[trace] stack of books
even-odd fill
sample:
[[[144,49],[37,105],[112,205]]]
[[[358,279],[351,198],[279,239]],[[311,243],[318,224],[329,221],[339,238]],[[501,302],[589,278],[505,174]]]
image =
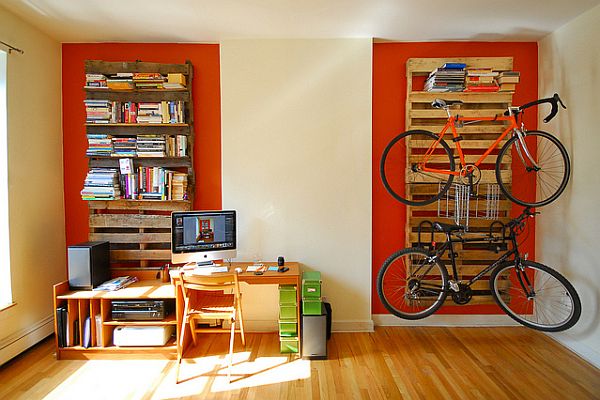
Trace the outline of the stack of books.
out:
[[[139,89],[162,89],[166,78],[159,73],[133,73],[133,82],[135,83],[135,87]]]
[[[165,89],[182,89],[186,87],[186,80],[184,75],[180,73],[169,73],[167,76],[167,81],[163,85]]]
[[[187,174],[175,172],[172,176],[171,183],[171,200],[187,200]]]
[[[133,79],[133,73],[128,73],[119,73],[110,76],[107,80],[107,84],[109,89],[116,90],[131,90],[135,88]]]
[[[495,80],[498,75],[498,72],[494,72],[492,68],[467,68],[467,74],[465,84],[465,92],[497,92],[499,88]]]
[[[112,156],[115,157],[136,157],[137,146],[135,137],[113,137],[112,140],[113,151]]]
[[[92,100],[88,99],[84,101],[86,112],[86,123],[93,124],[110,123],[111,119],[112,111],[112,103],[108,100]]]
[[[112,137],[107,134],[87,134],[88,144],[88,148],[85,155],[92,157],[106,156],[111,157],[113,150],[112,141]]]
[[[168,136],[166,143],[166,155],[170,157],[183,157],[187,156],[187,136],[181,135],[177,135],[175,136]]]
[[[121,276],[123,277],[118,277],[105,282],[96,287],[91,290],[95,291],[112,291],[121,289],[139,280],[138,278],[133,276]]]
[[[137,118],[137,123],[145,123],[158,124],[163,123],[163,116],[162,103],[154,102],[146,102],[142,103],[138,103]]]
[[[87,174],[82,191],[80,192],[83,200],[114,200],[120,198],[120,192],[118,170],[110,168],[92,168]]]
[[[108,89],[106,76],[102,74],[86,74],[86,81],[85,88],[92,89]]]
[[[446,92],[463,91],[465,87],[465,72],[466,64],[462,63],[445,63],[442,67],[438,68],[430,73],[425,83],[424,91],[433,92]]]
[[[165,153],[166,147],[165,138],[160,135],[137,135],[137,157],[165,157]]]
[[[499,86],[499,92],[514,92],[516,89],[516,84],[518,84],[520,80],[520,71],[503,71],[498,75],[497,82]]]

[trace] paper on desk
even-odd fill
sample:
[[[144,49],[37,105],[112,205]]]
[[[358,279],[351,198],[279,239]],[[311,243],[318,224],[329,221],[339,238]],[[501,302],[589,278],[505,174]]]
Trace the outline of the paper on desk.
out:
[[[198,267],[192,270],[188,272],[195,275],[210,275],[214,273],[219,273],[228,272],[228,267],[226,266],[210,266],[208,267]]]
[[[265,271],[267,267],[264,265],[250,265],[246,267],[246,272]]]

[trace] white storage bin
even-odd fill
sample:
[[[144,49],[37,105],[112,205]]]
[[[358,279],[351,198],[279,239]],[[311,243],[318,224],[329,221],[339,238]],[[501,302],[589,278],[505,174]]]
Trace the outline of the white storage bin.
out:
[[[116,327],[113,333],[113,342],[115,346],[161,346],[166,345],[174,331],[174,325],[163,325],[161,326],[120,326]]]

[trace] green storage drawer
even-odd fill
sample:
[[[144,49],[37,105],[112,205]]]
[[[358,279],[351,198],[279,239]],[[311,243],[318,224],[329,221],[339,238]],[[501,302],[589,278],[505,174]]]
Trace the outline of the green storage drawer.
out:
[[[290,318],[296,319],[297,317],[297,305],[293,304],[281,304],[279,308],[279,315],[280,319],[292,319]]]
[[[310,299],[303,298],[302,305],[302,314],[305,315],[322,315],[322,302],[321,298],[315,299]]]
[[[280,319],[279,322],[279,333],[281,337],[288,337],[297,336],[298,330],[298,323],[296,319],[297,318],[291,318],[289,319]]]
[[[317,299],[321,297],[321,276],[320,272],[316,271],[308,271],[303,273],[302,278],[302,298],[308,298]]]
[[[281,304],[292,305],[296,305],[297,301],[296,292],[296,286],[288,286],[280,285],[279,288],[279,303]]]
[[[298,337],[281,337],[280,340],[280,352],[283,353],[298,353],[299,349],[299,342]]]

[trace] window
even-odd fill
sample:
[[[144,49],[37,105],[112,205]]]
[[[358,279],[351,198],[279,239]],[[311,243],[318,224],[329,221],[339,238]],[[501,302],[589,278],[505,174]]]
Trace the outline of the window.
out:
[[[7,73],[7,53],[0,49],[0,309],[4,308],[12,303],[11,279],[10,268],[8,204],[8,190],[7,155],[8,151],[7,142],[7,93],[6,89]]]

